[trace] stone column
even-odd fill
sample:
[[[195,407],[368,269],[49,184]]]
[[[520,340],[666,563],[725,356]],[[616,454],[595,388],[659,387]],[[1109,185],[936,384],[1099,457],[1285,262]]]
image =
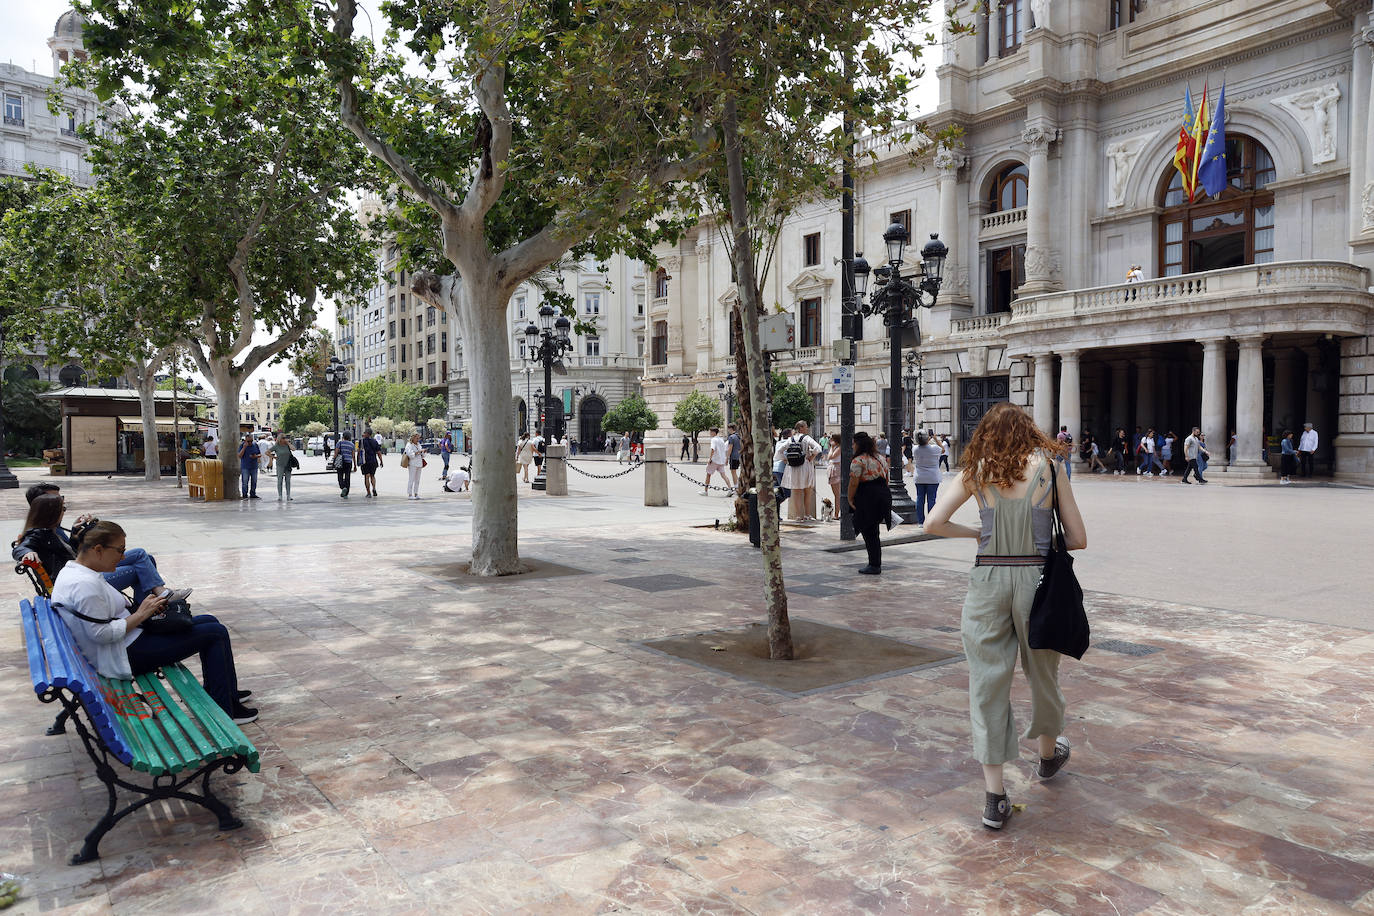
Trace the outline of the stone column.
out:
[[[1355,78],[1363,77],[1359,90],[1363,97],[1355,96],[1352,100],[1352,115],[1349,121],[1354,125],[1363,122],[1364,131],[1352,130],[1352,150],[1351,161],[1356,163],[1356,151],[1363,152],[1363,185],[1361,193],[1359,226],[1362,234],[1374,233],[1374,66],[1370,61],[1374,40],[1374,28],[1369,27],[1366,18],[1365,27],[1356,29]]]
[[[669,505],[668,490],[667,450],[665,446],[657,445],[645,445],[645,488],[644,505],[655,507],[665,507]]]
[[[682,290],[685,279],[683,275],[683,257],[674,253],[663,260],[662,265],[668,271],[670,278],[668,285],[668,309],[667,322],[668,326],[667,371],[675,376],[686,373],[684,362],[684,323],[686,319],[684,298]]]
[[[1208,450],[1213,457],[1213,463],[1224,462],[1229,432],[1227,425],[1226,337],[1201,341],[1204,347],[1201,410],[1201,429],[1208,441]]]
[[[1244,474],[1247,468],[1266,473],[1268,467],[1262,459],[1263,406],[1264,396],[1262,350],[1264,335],[1246,335],[1236,337],[1239,353],[1236,393],[1236,460],[1229,470]]]
[[[697,242],[695,249],[697,257],[697,315],[698,328],[696,340],[696,356],[694,365],[696,373],[709,373],[711,369],[711,360],[714,350],[713,329],[713,317],[716,308],[710,280],[711,256],[711,244],[708,235],[703,232]]]
[[[1274,428],[1272,432],[1275,437],[1281,437],[1285,429],[1292,429],[1296,436],[1301,430],[1301,420],[1294,415],[1294,376],[1293,353],[1290,348],[1280,347],[1273,350],[1273,363],[1274,367],[1272,420]]]
[[[1075,438],[1071,459],[1076,464],[1081,464],[1078,451],[1079,439],[1082,435],[1081,406],[1080,350],[1060,351],[1061,365],[1059,403],[1059,426],[1067,427],[1069,434]]]
[[[1035,367],[1033,398],[1033,418],[1036,426],[1053,435],[1054,431],[1054,403],[1053,380],[1054,355],[1048,353],[1033,355]]]
[[[942,299],[949,298],[953,301],[962,302],[970,298],[970,292],[965,273],[961,269],[960,264],[976,263],[976,258],[971,262],[966,260],[967,252],[961,251],[958,215],[958,172],[965,162],[964,157],[955,150],[943,146],[935,153],[934,162],[938,174],[939,208],[938,230],[941,240],[950,248],[944,269],[944,282]],[[920,235],[913,233],[911,244],[918,249],[925,244]]]
[[[1158,384],[1156,374],[1157,359],[1151,357],[1136,360],[1137,375],[1136,422],[1145,431],[1152,426],[1160,433],[1168,431],[1161,428],[1161,420],[1157,415],[1157,396]]]
[[[1126,429],[1129,433],[1131,428],[1130,423],[1128,397],[1128,371],[1130,362],[1124,358],[1110,361],[1111,375],[1111,416],[1109,420],[1112,434],[1118,427]]]
[[[1023,131],[1022,138],[1029,150],[1028,212],[1027,217],[1027,247],[1025,257],[1026,282],[1018,291],[1023,295],[1053,291],[1060,288],[1053,275],[1054,254],[1051,243],[1051,212],[1055,205],[1052,195],[1048,161],[1049,144],[1058,140],[1060,132],[1049,124],[1030,125]]]
[[[566,463],[568,447],[561,445],[548,445],[546,449],[545,472],[546,477],[545,490],[547,496],[568,496],[567,469]]]

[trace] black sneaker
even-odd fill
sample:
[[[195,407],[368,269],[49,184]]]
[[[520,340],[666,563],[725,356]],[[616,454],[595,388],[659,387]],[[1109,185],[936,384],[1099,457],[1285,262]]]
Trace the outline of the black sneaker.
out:
[[[874,575],[881,575],[881,568],[870,566],[865,566],[859,570],[859,574]]]
[[[1048,779],[1054,776],[1070,758],[1070,746],[1066,739],[1059,737],[1056,742],[1053,758],[1040,758],[1035,773],[1042,779]]]
[[[246,699],[252,695],[252,691],[245,689],[239,689],[236,693],[238,700],[241,701]]]
[[[255,721],[258,716],[258,710],[244,706],[241,704],[236,704],[234,712],[231,715],[231,720],[236,724],[242,725]]]
[[[1001,829],[1011,817],[1012,811],[1011,804],[1005,794],[1001,795],[985,792],[985,806],[981,822],[990,829]]]

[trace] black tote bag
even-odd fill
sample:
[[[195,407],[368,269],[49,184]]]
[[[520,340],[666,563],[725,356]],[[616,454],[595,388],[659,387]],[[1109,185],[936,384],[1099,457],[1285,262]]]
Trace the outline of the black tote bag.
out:
[[[1028,643],[1031,648],[1052,650],[1081,660],[1089,645],[1089,625],[1083,603],[1083,593],[1073,569],[1073,560],[1066,546],[1057,493],[1057,473],[1052,473],[1052,533],[1051,544],[1030,610]]]

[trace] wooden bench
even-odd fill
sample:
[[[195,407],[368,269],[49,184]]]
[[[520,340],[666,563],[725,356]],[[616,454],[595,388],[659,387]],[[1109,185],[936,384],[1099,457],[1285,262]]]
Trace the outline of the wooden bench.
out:
[[[82,849],[69,860],[74,865],[97,859],[100,839],[124,817],[155,801],[177,799],[203,806],[217,816],[220,830],[236,829],[243,824],[210,790],[210,776],[219,769],[230,775],[246,767],[251,773],[260,770],[257,750],[184,665],[176,664],[126,681],[99,677],[77,646],[64,621],[53,611],[47,598],[39,597],[20,604],[21,620],[33,687],[41,702],[59,702],[75,727],[108,793],[107,811],[85,838]],[[151,779],[151,786],[131,782],[114,769],[113,760]],[[117,786],[142,797],[117,811]],[[199,793],[191,784],[200,780]]]

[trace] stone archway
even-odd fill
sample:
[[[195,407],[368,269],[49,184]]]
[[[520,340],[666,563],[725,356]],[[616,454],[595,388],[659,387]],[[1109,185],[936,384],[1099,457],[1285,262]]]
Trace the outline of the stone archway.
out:
[[[579,420],[578,437],[583,449],[588,449],[591,445],[600,443],[604,438],[604,433],[602,429],[602,421],[608,410],[606,402],[599,395],[588,395],[582,399],[578,413]]]

